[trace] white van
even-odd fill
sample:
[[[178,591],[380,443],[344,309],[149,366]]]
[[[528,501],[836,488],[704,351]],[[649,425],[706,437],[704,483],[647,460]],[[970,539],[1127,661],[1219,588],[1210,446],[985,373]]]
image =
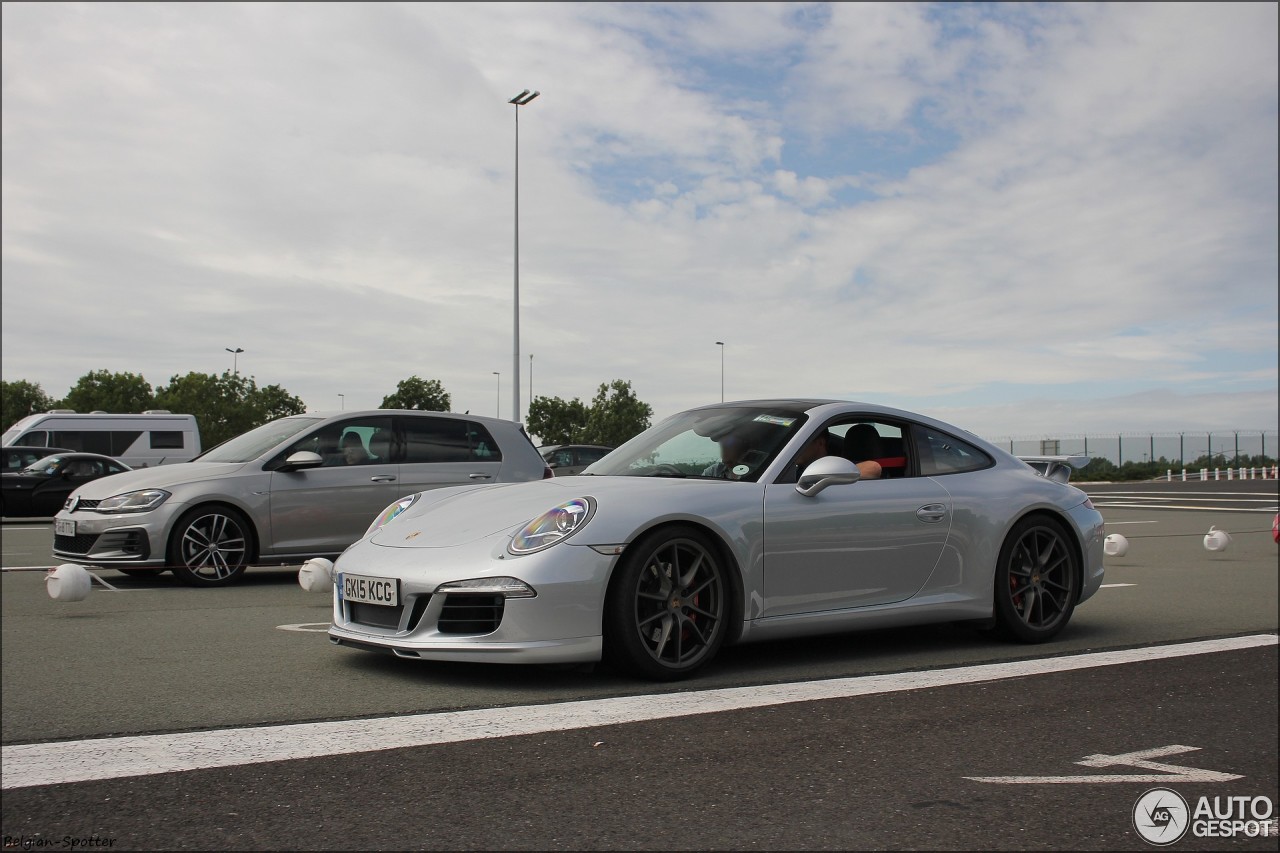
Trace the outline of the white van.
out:
[[[3,446],[20,445],[46,446],[76,451],[100,453],[117,459],[134,468],[189,461],[202,451],[195,415],[175,414],[162,410],[147,411],[140,414],[79,413],[69,410],[53,410],[43,414],[31,415],[17,422],[0,436]]]

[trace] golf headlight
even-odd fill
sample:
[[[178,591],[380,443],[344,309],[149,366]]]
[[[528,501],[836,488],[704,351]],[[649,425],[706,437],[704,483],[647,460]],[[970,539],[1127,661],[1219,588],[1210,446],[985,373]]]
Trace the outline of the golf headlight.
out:
[[[413,505],[419,497],[421,493],[416,493],[407,497],[401,498],[384,509],[374,520],[365,533],[366,537],[382,527]]]
[[[594,513],[596,504],[593,498],[583,497],[567,501],[535,518],[518,531],[507,548],[513,555],[521,555],[543,550],[569,537],[586,525]]]
[[[148,489],[116,495],[101,501],[95,509],[98,513],[129,513],[150,511],[156,508],[171,496],[169,492],[159,489]]]

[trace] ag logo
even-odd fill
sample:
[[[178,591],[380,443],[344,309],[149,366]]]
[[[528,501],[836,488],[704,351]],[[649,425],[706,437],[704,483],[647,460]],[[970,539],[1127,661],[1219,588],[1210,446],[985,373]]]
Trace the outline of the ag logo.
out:
[[[1143,794],[1134,805],[1132,818],[1135,829],[1144,840],[1154,845],[1163,846],[1174,843],[1181,839],[1188,829],[1190,816],[1187,804],[1184,798],[1172,790],[1164,788],[1154,788]]]

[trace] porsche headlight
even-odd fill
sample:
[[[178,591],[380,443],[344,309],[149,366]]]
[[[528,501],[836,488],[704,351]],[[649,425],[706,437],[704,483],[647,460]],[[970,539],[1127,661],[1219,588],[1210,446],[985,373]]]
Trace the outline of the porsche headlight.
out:
[[[407,497],[402,498],[385,508],[374,520],[365,533],[366,537],[382,527],[413,505],[419,497],[421,493],[416,493]]]
[[[528,584],[514,577],[500,576],[450,582],[443,584],[436,589],[435,594],[462,593],[501,595],[506,599],[536,597],[536,593]]]
[[[148,489],[120,494],[101,501],[95,509],[98,513],[137,513],[150,511],[155,509],[172,495],[163,489]]]
[[[592,497],[580,497],[563,503],[527,523],[511,540],[508,549],[513,555],[521,555],[543,550],[569,537],[586,525],[594,513],[596,504]]]

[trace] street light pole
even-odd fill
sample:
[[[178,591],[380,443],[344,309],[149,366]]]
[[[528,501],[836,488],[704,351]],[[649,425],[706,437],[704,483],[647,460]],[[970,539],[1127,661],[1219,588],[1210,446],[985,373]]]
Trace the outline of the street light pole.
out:
[[[497,378],[496,405],[496,410],[495,417],[500,417],[500,372],[494,371],[493,374]]]
[[[529,372],[529,403],[532,404],[534,398],[533,395],[533,354],[531,352],[529,358],[530,363]]]
[[[721,341],[715,341],[716,345],[720,347],[721,361],[721,402],[724,403],[724,350],[725,344]]]
[[[345,395],[339,392],[338,396],[340,400],[340,410],[345,410]]]
[[[513,421],[520,421],[520,391],[519,290],[519,160],[518,120],[519,107],[527,105],[541,93],[526,89],[508,101],[515,107],[515,178],[514,215],[514,245],[513,368]]]
[[[233,374],[238,376],[238,355],[246,350],[238,347],[234,349],[230,348],[223,348],[228,352],[233,354]]]

